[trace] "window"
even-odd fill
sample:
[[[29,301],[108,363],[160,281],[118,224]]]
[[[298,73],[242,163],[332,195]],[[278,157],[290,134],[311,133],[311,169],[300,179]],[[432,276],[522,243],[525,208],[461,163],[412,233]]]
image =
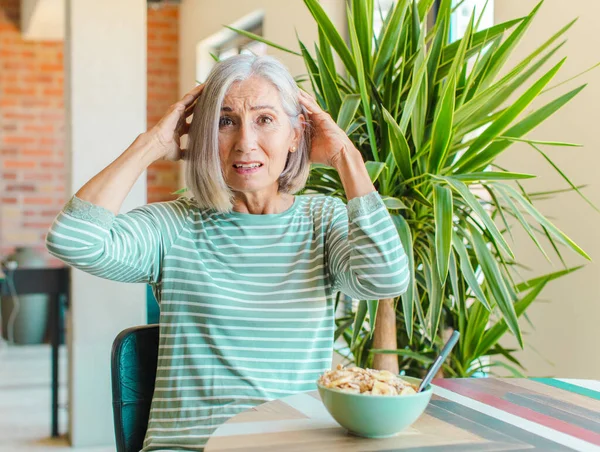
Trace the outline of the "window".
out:
[[[261,42],[252,39],[245,36],[236,34],[236,35],[216,46],[213,53],[219,60],[238,54],[244,54],[265,55],[267,52],[267,45]],[[259,36],[263,36],[263,25],[262,20],[252,25],[243,28],[244,30]]]

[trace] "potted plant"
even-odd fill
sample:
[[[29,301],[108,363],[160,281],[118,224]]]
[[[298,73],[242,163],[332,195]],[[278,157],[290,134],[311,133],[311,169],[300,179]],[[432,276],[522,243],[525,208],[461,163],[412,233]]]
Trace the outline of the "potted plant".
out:
[[[337,336],[346,339],[348,357],[359,365],[422,373],[451,329],[461,330],[461,340],[444,368],[445,375],[470,376],[498,365],[481,358],[502,354],[511,363],[501,364],[518,374],[518,361],[498,341],[508,331],[524,346],[519,319],[549,281],[567,274],[576,268],[569,268],[521,283],[514,282],[519,263],[507,239],[513,227],[522,227],[544,255],[550,259],[538,237],[544,236],[562,262],[561,247],[590,259],[585,252],[533,206],[536,198],[554,193],[528,193],[521,181],[536,176],[512,172],[497,165],[497,158],[515,142],[525,142],[542,155],[582,197],[578,189],[543,152],[543,146],[569,146],[573,144],[529,140],[526,135],[579,93],[585,84],[548,100],[542,107],[527,113],[527,108],[545,91],[565,61],[546,65],[561,48],[563,35],[575,21],[568,23],[517,64],[507,69],[506,63],[541,7],[540,2],[529,15],[476,32],[479,19],[473,15],[462,39],[448,43],[451,0],[441,0],[434,26],[426,26],[435,0],[398,0],[383,21],[383,28],[375,35],[373,30],[374,0],[349,1],[347,17],[348,41],[341,36],[317,0],[303,0],[318,25],[319,40],[312,52],[299,39],[299,52],[291,51],[250,33],[235,30],[303,58],[307,71],[306,77],[321,107],[329,112],[361,152],[371,176],[394,221],[409,258],[411,282],[408,292],[397,300],[364,300],[338,320]],[[306,190],[344,198],[343,188],[335,169],[316,165],[312,169]],[[334,56],[338,57],[344,69],[337,71]]]

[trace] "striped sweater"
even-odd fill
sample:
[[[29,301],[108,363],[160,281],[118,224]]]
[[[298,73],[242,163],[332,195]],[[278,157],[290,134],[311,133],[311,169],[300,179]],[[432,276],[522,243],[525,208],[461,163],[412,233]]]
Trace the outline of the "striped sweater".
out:
[[[47,236],[48,251],[68,264],[97,276],[117,281],[150,283],[161,306],[158,369],[149,422],[143,450],[201,450],[212,432],[230,417],[257,404],[301,391],[314,390],[317,377],[332,365],[335,294],[340,291],[356,299],[378,299],[398,296],[406,290],[409,276],[406,256],[393,223],[378,192],[349,200],[347,207],[340,199],[324,196],[296,196],[293,205],[284,213],[259,215],[235,212],[221,213],[201,209],[189,198],[147,205],[117,216],[105,209],[74,197],[55,220]]]

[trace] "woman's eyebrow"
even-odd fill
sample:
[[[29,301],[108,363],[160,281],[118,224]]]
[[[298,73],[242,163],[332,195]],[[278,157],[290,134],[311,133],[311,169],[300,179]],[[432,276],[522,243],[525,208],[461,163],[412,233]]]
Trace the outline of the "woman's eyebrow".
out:
[[[251,106],[251,110],[256,111],[254,110],[258,110],[269,109],[274,111],[277,109],[273,106],[269,105],[259,105],[257,106]]]
[[[278,111],[277,110],[274,106],[268,105],[258,105],[256,106],[252,106],[251,105],[250,110],[254,111],[259,110],[269,109],[274,111]],[[220,111],[227,112],[232,112],[234,111],[231,107],[227,106],[223,106]]]

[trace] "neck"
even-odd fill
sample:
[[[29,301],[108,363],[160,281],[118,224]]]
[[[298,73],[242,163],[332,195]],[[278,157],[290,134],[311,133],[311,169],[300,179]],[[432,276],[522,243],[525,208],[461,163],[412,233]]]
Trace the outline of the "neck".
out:
[[[252,193],[248,194],[239,192],[235,194],[235,199],[233,203],[233,211],[241,213],[245,213],[258,215],[283,213],[291,207],[294,201],[294,196],[289,194],[281,193],[277,193],[271,196],[262,196]]]

